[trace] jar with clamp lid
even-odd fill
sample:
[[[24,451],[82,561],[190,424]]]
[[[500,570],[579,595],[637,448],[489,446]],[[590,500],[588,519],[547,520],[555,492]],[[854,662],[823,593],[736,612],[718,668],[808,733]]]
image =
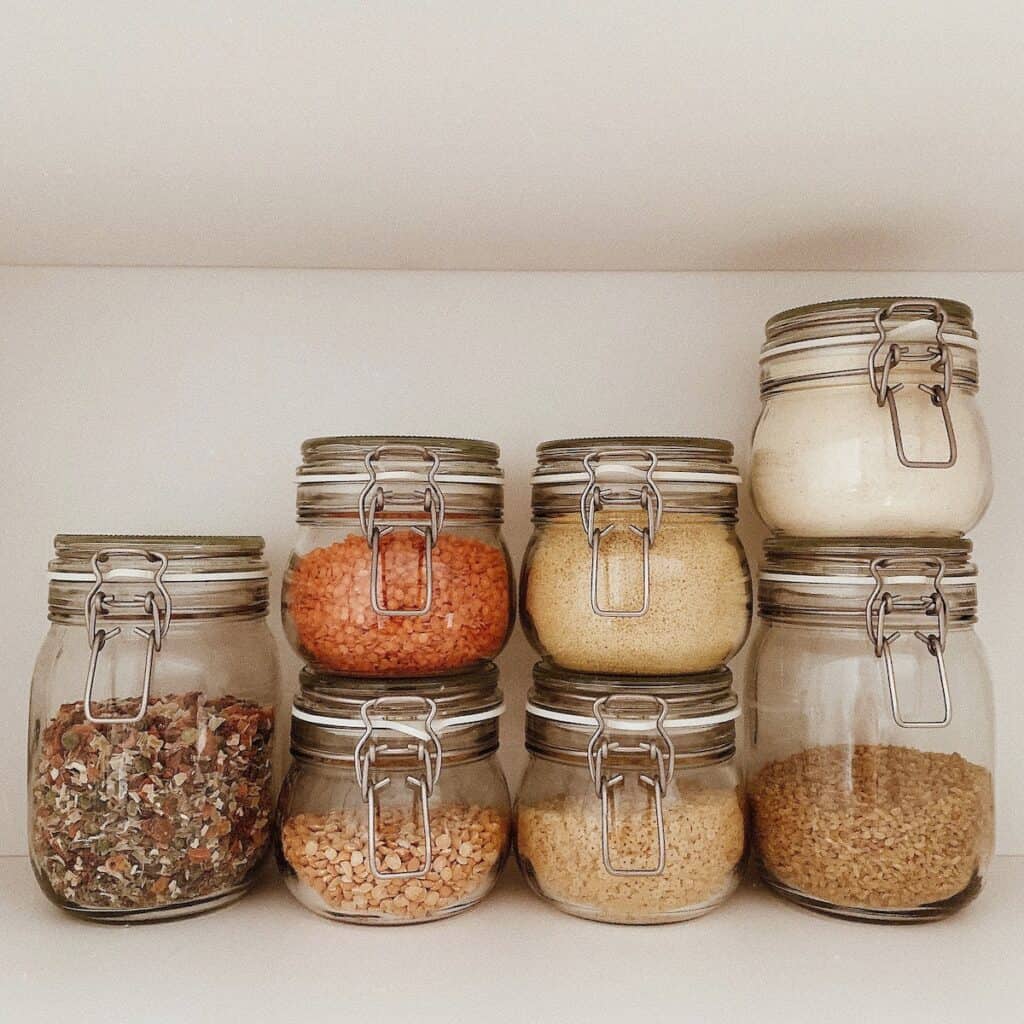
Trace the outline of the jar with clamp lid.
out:
[[[104,922],[131,922],[190,915],[230,902],[249,889],[269,847],[273,811],[272,741],[279,672],[276,648],[267,625],[268,571],[259,537],[60,536],[50,565],[49,614],[51,623],[33,675],[29,737],[29,850],[36,877],[47,896],[63,909]]]
[[[822,303],[785,311],[768,321],[761,357],[762,410],[753,439],[751,477],[753,498],[762,519],[775,532],[796,536],[955,536],[968,532],[982,517],[992,494],[990,447],[977,399],[978,381],[977,341],[971,309],[962,303],[930,298],[868,298]]]
[[[280,794],[277,825],[278,861],[287,886],[300,903],[321,916],[354,924],[405,924],[447,917],[478,904],[494,886],[508,853],[511,820],[509,792],[497,758],[499,717],[503,708],[496,667],[492,665],[458,676],[388,682],[386,689],[368,680],[320,676],[306,668],[293,709],[291,743],[293,762]]]
[[[569,914],[605,922],[650,924],[679,921],[699,916],[722,903],[737,887],[744,858],[746,837],[742,777],[736,758],[735,725],[738,709],[728,669],[686,678],[646,678],[641,686],[631,678],[576,675],[540,662],[527,706],[527,747],[531,756],[516,802],[516,850],[520,866],[534,892]]]
[[[635,675],[674,675],[707,671],[722,665],[742,647],[750,625],[751,586],[746,557],[735,532],[739,476],[731,461],[733,449],[729,442],[703,438],[579,438],[545,443],[538,447],[538,466],[533,479],[534,532],[523,563],[520,602],[524,630],[537,651],[556,665],[578,672]]]
[[[297,510],[300,533],[285,577],[282,597],[283,619],[289,640],[306,662],[325,672],[374,677],[405,677],[459,672],[485,663],[502,649],[513,626],[513,576],[501,532],[503,489],[497,446],[481,441],[422,437],[337,437],[306,440],[298,476]]]
[[[760,622],[754,644],[745,706],[750,734],[750,798],[754,847],[762,875],[778,892],[810,908],[858,919],[903,922],[942,917],[969,902],[979,892],[993,848],[993,717],[991,683],[974,625],[977,605],[976,576],[968,540],[906,540],[883,547],[878,540],[807,540],[778,538],[767,542],[759,591]]]

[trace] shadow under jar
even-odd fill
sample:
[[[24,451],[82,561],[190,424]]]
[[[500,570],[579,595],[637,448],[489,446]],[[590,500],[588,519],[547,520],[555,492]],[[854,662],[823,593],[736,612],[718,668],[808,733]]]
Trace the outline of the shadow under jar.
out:
[[[786,311],[768,320],[761,356],[762,411],[754,433],[751,462],[752,496],[761,517],[772,531],[794,536],[956,536],[967,532],[981,519],[992,495],[992,476],[988,437],[977,402],[978,380],[977,342],[971,309],[962,303],[930,298],[867,298],[822,303]]]
[[[520,591],[520,605],[524,630],[537,652],[559,666],[579,672],[636,675],[670,675],[702,672],[721,666],[741,648],[750,627],[751,585],[746,557],[736,534],[738,472],[731,462],[734,447],[726,441],[702,438],[643,437],[639,438],[588,438],[548,442],[538,447],[538,466],[533,479],[533,534],[524,559]]]
[[[249,889],[269,847],[273,809],[272,743],[279,674],[276,648],[267,625],[268,577],[261,537],[103,536],[59,535],[50,567],[49,630],[37,660],[32,683],[29,736],[29,849],[35,875],[47,896],[62,908],[96,920],[121,923],[187,916],[228,903]]]
[[[389,684],[387,690],[365,680],[323,676],[304,670],[293,710],[291,740],[292,764],[280,794],[277,823],[278,861],[288,889],[303,906],[324,917],[349,923],[394,925],[421,922],[452,916],[479,903],[494,886],[506,859],[510,842],[511,820],[509,791],[497,759],[499,718],[503,708],[496,667],[457,676],[415,680],[413,686]]]
[[[746,835],[742,776],[736,759],[735,725],[738,709],[728,669],[686,679],[653,678],[642,681],[605,676],[578,676],[541,663],[536,668],[527,710],[526,744],[531,756],[516,802],[516,852],[522,870],[534,892],[563,911],[584,918],[613,923],[654,924],[680,921],[699,916],[721,904],[737,887],[745,854]]]
[[[976,573],[966,539],[904,541],[883,547],[877,540],[822,541],[781,538],[767,542],[759,590],[760,623],[756,631],[745,706],[750,733],[749,794],[755,855],[765,880],[781,894],[809,908],[841,916],[875,921],[912,922],[945,916],[972,900],[979,890],[994,847],[992,686],[974,625],[977,616]]]
[[[504,647],[514,622],[513,575],[501,533],[503,490],[498,447],[486,442],[446,438],[338,437],[306,440],[297,482],[298,536],[283,583],[282,611],[285,630],[294,648],[310,664],[326,672],[377,677],[406,677],[457,672],[486,663]]]

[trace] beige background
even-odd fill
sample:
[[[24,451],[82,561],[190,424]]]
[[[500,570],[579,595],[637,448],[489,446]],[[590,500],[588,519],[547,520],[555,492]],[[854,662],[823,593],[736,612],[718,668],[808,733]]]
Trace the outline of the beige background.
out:
[[[1024,375],[1019,312],[1024,302],[1024,274],[598,273],[432,273],[245,270],[53,269],[1,268],[0,273],[0,514],[2,554],[0,689],[0,854],[23,852],[24,741],[30,669],[46,626],[46,564],[55,532],[262,532],[278,577],[293,531],[293,472],[302,438],[330,432],[422,432],[478,436],[500,442],[507,476],[507,538],[517,561],[529,536],[529,476],[536,442],[558,436],[599,433],[693,433],[734,439],[743,469],[758,408],[756,359],[764,319],[783,307],[824,298],[873,293],[923,293],[957,297],[974,305],[981,339],[984,408],[993,435],[997,488],[991,511],[974,535],[982,577],[980,630],[990,649],[999,713],[999,848],[1004,853],[1024,853],[1024,688],[1021,684],[1024,472],[1020,398]],[[522,707],[533,655],[518,632],[500,660],[510,708],[504,730],[504,757],[514,777],[521,764]],[[753,554],[760,531],[744,494],[743,533]],[[281,643],[289,687],[298,664]]]

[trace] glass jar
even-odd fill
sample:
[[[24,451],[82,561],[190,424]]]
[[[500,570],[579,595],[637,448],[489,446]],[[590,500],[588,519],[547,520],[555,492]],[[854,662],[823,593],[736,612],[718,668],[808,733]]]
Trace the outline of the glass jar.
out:
[[[405,677],[456,672],[484,664],[504,647],[513,625],[513,575],[501,532],[503,492],[498,446],[484,442],[445,438],[340,437],[306,440],[298,476],[297,512],[300,531],[283,584],[282,607],[285,630],[294,648],[307,662],[325,672],[376,677]]]
[[[349,923],[404,924],[448,917],[478,904],[495,884],[509,851],[511,818],[508,788],[497,760],[499,715],[504,711],[496,667],[456,676],[388,682],[386,689],[366,680],[319,676],[306,668],[293,709],[291,743],[293,762],[280,794],[277,824],[278,861],[288,889],[303,906],[324,917]]]
[[[577,438],[541,444],[533,484],[534,532],[524,559],[519,601],[524,629],[535,650],[558,666],[581,672],[635,675],[669,675],[702,672],[722,665],[741,648],[750,626],[751,586],[747,560],[735,532],[739,475],[731,462],[733,445],[713,438]]]
[[[744,859],[746,830],[741,772],[735,756],[735,719],[739,713],[728,670],[687,678],[635,680],[608,676],[578,676],[541,663],[536,667],[527,709],[526,743],[531,756],[516,802],[516,850],[520,866],[533,891],[563,911],[581,917],[612,923],[654,924],[684,920],[702,915],[722,903],[737,887]]]
[[[762,875],[775,890],[803,905],[840,916],[883,921],[915,921],[944,916],[970,901],[978,892],[993,849],[993,717],[991,684],[982,650],[972,625],[976,622],[976,572],[968,540],[914,540],[883,547],[877,540],[837,541],[778,539],[767,542],[759,591],[760,623],[752,656],[745,709],[750,730],[750,798],[754,847]]]
[[[991,497],[992,477],[988,438],[977,402],[978,360],[971,308],[950,300],[911,298],[869,298],[822,303],[786,311],[768,320],[761,358],[762,411],[753,438],[751,473],[753,499],[761,517],[772,531],[797,536],[954,536],[968,532],[982,517]]]
[[[267,625],[268,573],[260,537],[59,536],[50,568],[49,629],[36,663],[32,684],[29,737],[29,849],[34,872],[46,895],[61,908],[101,921],[130,922],[190,915],[234,901],[251,886],[269,845],[272,811],[272,741],[279,672],[276,647]]]

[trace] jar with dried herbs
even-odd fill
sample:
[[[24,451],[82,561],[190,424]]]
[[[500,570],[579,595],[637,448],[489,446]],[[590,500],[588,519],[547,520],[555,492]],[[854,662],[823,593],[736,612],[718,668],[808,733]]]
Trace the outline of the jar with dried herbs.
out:
[[[751,662],[746,703],[750,740],[750,799],[755,857],[766,882],[782,895],[812,909],[846,917],[877,921],[920,921],[946,916],[972,900],[981,889],[994,844],[992,686],[976,632],[977,576],[967,540],[807,540],[780,538],[767,542],[759,590],[759,624]]]
[[[50,567],[50,629],[37,660],[32,687],[29,744],[29,848],[33,868],[43,890],[58,906],[84,917],[107,922],[134,922],[195,914],[235,900],[251,886],[268,849],[271,831],[273,730],[279,671],[275,645],[267,626],[268,572],[259,537],[115,536],[60,535]]]
[[[527,710],[527,747],[532,755],[516,801],[516,853],[530,888],[559,909],[576,916],[612,923],[656,924],[696,918],[721,904],[737,887],[744,857],[746,834],[742,779],[735,755],[735,721],[738,711],[728,670],[682,679],[651,678],[639,688],[636,679],[577,675],[538,664]]]
[[[457,676],[389,682],[385,693],[377,682],[320,675],[305,669],[292,714],[292,764],[282,788],[277,817],[277,859],[288,889],[302,905],[326,919],[359,924],[400,924],[430,921],[450,916],[478,904],[494,886],[509,851],[511,818],[507,785],[497,761],[498,720],[503,708],[495,667]]]
[[[514,622],[512,569],[500,532],[504,495],[497,446],[486,442],[428,437],[337,437],[306,440],[298,476],[297,508],[300,531],[283,584],[282,609],[286,633],[299,655],[323,672],[394,678],[457,672],[484,664],[503,648]]]
[[[596,438],[549,442],[538,447],[538,466],[533,483],[534,532],[524,560],[519,598],[524,630],[537,651],[557,665],[578,672],[635,675],[672,675],[707,671],[725,664],[742,646],[750,625],[751,583],[746,557],[735,531],[739,475],[732,463],[732,444],[711,438]]]

